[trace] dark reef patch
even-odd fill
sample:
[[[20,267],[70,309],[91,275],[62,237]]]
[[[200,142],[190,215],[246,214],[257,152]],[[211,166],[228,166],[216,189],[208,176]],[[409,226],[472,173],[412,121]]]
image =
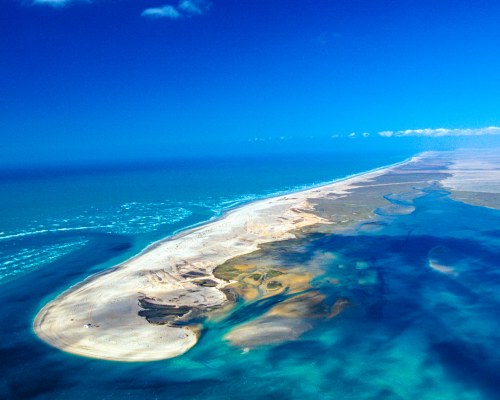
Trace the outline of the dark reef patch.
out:
[[[441,363],[452,377],[466,386],[470,388],[477,388],[488,398],[494,398],[499,395],[500,375],[500,360],[493,358],[491,354],[487,354],[482,344],[470,343],[459,340],[453,341],[437,342],[432,345],[432,351],[437,354]]]
[[[138,315],[145,318],[150,323],[160,325],[181,326],[200,321],[204,315],[212,309],[206,308],[187,306],[180,306],[160,303],[158,300],[143,296],[138,297],[138,303],[143,309],[138,312]]]

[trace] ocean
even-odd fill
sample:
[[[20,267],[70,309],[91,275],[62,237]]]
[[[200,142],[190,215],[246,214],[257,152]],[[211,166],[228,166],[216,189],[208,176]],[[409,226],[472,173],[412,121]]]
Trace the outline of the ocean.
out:
[[[158,240],[214,218],[235,207],[257,199],[301,189],[404,160],[416,152],[409,148],[395,152],[387,151],[360,156],[339,152],[299,155],[196,158],[152,163],[16,170],[0,173],[0,321],[0,397],[8,399],[183,399],[284,398],[395,399],[473,399],[496,398],[500,361],[497,348],[499,327],[494,316],[500,301],[497,292],[500,276],[493,268],[498,264],[500,212],[451,201],[445,192],[434,190],[416,201],[414,213],[395,217],[394,222],[375,233],[323,237],[308,241],[290,241],[288,256],[307,262],[320,252],[335,252],[337,256],[321,267],[332,276],[342,275],[341,293],[358,305],[337,317],[322,321],[296,341],[244,351],[232,347],[221,338],[238,320],[209,326],[193,349],[178,358],[149,363],[123,363],[83,358],[54,349],[39,340],[32,331],[32,321],[41,307],[64,290],[88,276],[122,262]],[[461,268],[460,277],[452,281],[423,266],[432,251],[440,253],[440,249]],[[358,261],[370,260],[368,270],[356,268]],[[248,309],[246,319],[252,318],[259,311]]]
[[[215,218],[232,208],[254,200],[308,187],[399,161],[412,154],[407,151],[397,154],[373,154],[362,159],[353,158],[351,154],[331,154],[298,156],[234,157],[203,159],[183,159],[159,163],[123,165],[70,167],[66,169],[54,168],[16,171],[0,175],[0,283],[11,280],[80,250],[91,251],[89,242],[97,236],[120,236],[128,248],[121,251],[120,260],[126,259],[152,243],[183,229]]]

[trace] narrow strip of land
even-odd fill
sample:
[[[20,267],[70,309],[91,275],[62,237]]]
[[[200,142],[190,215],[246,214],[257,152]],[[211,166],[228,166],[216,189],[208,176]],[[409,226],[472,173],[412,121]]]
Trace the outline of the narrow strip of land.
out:
[[[395,192],[407,200],[422,194],[418,189],[450,177],[450,171],[446,167],[449,157],[435,159],[432,154],[423,154],[403,163],[311,189],[253,202],[227,213],[224,217],[155,244],[137,256],[110,270],[91,277],[63,293],[44,307],[35,318],[34,331],[44,342],[70,353],[96,358],[124,361],[150,361],[174,357],[182,354],[196,344],[201,327],[196,321],[206,313],[223,307],[229,300],[225,289],[229,282],[213,275],[214,269],[229,260],[258,250],[262,244],[296,238],[295,236],[319,226],[318,231],[335,232],[376,217],[375,208],[388,204],[384,196]],[[406,206],[393,203],[386,212],[399,212],[394,208]]]

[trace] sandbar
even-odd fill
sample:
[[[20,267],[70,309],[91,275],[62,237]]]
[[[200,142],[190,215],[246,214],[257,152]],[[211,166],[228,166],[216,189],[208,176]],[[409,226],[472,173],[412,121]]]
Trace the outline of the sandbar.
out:
[[[43,307],[34,320],[33,328],[38,337],[54,347],[76,355],[118,361],[151,361],[176,357],[186,352],[195,345],[202,330],[200,319],[206,314],[223,308],[231,301],[225,288],[230,282],[214,275],[214,269],[231,259],[257,251],[264,244],[292,239],[311,231],[333,233],[351,228],[357,224],[377,221],[376,208],[390,205],[385,212],[397,214],[412,212],[411,206],[383,197],[398,190],[409,202],[423,193],[420,189],[453,176],[444,161],[432,153],[424,153],[404,162],[310,189],[252,202],[226,213],[223,217],[156,243],[138,255],[111,269],[90,277],[64,292]],[[294,338],[308,327],[305,323],[288,320],[282,327],[287,337]],[[248,327],[241,327],[238,333],[244,338],[246,348],[249,340],[259,341],[263,339]],[[266,323],[270,331],[280,331],[270,320],[283,321],[289,316],[267,315]]]

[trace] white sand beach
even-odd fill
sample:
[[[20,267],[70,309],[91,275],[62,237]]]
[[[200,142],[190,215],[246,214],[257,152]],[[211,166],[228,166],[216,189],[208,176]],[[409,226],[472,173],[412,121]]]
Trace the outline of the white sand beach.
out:
[[[91,277],[71,288],[47,304],[36,317],[33,325],[35,333],[47,343],[69,353],[103,359],[125,361],[151,361],[169,358],[181,355],[197,343],[198,328],[194,325],[172,326],[151,323],[138,314],[142,309],[138,301],[145,298],[149,303],[172,308],[187,307],[202,309],[220,306],[228,300],[221,290],[228,282],[216,278],[212,273],[215,267],[232,258],[255,251],[261,244],[293,238],[298,229],[317,224],[332,223],[314,214],[311,200],[325,198],[334,201],[345,196],[360,184],[365,184],[403,164],[398,164],[311,189],[253,202],[231,211],[221,218],[154,244],[137,256],[112,269]],[[195,282],[201,278],[208,279],[215,283],[211,286],[201,286]],[[417,157],[405,163],[417,161]]]

